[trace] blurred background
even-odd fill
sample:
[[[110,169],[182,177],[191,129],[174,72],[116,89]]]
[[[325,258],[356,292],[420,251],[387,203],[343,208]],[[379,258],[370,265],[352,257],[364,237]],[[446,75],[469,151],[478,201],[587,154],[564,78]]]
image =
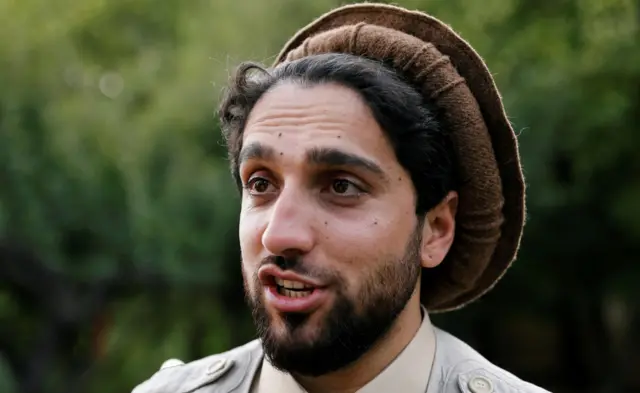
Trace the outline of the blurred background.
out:
[[[236,226],[239,202],[227,165],[214,111],[232,67],[245,59],[270,63],[290,35],[322,13],[347,2],[334,0],[50,0],[0,0],[0,393],[127,392],[158,369],[166,358],[196,359],[243,343],[255,337],[249,313],[243,302]],[[528,187],[528,222],[518,260],[494,291],[465,309],[432,317],[437,325],[461,337],[497,365],[555,392],[640,392],[640,158],[633,153],[640,151],[640,0],[407,0],[394,3],[429,12],[450,24],[480,52],[492,70],[519,138]]]

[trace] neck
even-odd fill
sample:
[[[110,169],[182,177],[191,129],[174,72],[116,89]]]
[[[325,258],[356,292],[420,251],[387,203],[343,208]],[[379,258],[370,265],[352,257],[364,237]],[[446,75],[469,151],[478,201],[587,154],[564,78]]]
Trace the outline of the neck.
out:
[[[345,368],[332,373],[318,377],[295,376],[298,383],[310,393],[328,392],[335,393],[354,393],[371,381],[389,365],[404,349],[411,341],[416,334],[422,322],[421,310],[419,296],[415,294],[397,319],[388,333],[355,363]]]

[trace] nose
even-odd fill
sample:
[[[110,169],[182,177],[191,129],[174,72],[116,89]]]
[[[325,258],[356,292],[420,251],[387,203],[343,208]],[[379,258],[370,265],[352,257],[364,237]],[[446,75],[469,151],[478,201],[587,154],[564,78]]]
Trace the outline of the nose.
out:
[[[273,204],[268,223],[262,236],[262,243],[264,248],[273,255],[286,256],[302,255],[310,252],[314,245],[313,214],[311,204],[306,202],[302,196],[290,190],[283,190],[278,197],[277,201]]]

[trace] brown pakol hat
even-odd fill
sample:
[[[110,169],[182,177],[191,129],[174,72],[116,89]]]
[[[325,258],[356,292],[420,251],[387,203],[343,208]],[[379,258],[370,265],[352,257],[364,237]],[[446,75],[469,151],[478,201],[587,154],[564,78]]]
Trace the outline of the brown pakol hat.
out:
[[[457,309],[478,298],[492,288],[515,259],[524,226],[525,208],[524,185],[516,138],[505,113],[501,99],[489,70],[474,49],[446,25],[429,15],[389,5],[366,3],[340,7],[320,17],[293,36],[278,56],[275,65],[310,55],[331,52],[348,53],[388,62],[417,86],[426,97],[444,111],[444,124],[451,130],[460,178],[459,197],[455,239],[449,254],[438,267],[424,271],[421,288],[421,302],[431,312],[442,312]]]

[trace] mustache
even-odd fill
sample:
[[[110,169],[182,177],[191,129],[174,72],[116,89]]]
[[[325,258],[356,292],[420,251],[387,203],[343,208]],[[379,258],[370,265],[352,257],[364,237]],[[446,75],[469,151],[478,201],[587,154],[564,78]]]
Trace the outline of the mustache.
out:
[[[262,260],[259,266],[260,267],[268,265],[274,265],[278,267],[283,270],[293,271],[299,274],[306,274],[310,272],[304,266],[304,262],[300,256],[287,257],[283,256],[275,255],[270,255]]]
[[[258,269],[263,266],[274,265],[285,271],[293,272],[303,276],[324,281],[331,279],[336,280],[336,274],[321,269],[299,255],[293,256],[270,255],[270,256],[263,258],[259,265]]]

